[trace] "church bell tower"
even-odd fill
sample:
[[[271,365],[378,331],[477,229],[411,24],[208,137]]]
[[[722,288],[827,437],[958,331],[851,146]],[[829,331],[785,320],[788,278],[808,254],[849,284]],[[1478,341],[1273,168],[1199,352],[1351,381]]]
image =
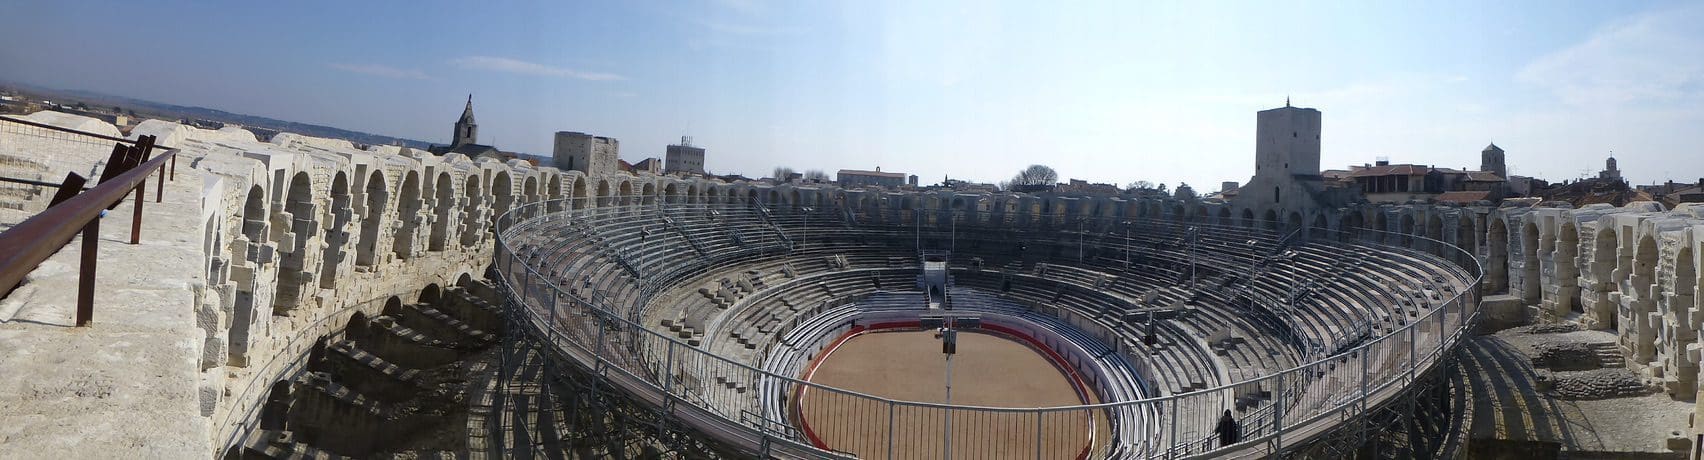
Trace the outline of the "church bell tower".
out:
[[[477,126],[472,111],[471,94],[470,94],[463,112],[460,118],[455,124],[455,132],[452,138],[452,147],[470,144],[476,144],[477,136]]]

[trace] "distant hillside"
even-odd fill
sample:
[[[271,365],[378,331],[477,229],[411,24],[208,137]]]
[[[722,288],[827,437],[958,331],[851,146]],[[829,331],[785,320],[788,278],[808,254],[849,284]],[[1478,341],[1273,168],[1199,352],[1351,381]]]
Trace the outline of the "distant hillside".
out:
[[[6,82],[5,86],[24,92],[46,97],[66,105],[79,102],[95,107],[119,107],[146,118],[169,119],[195,119],[289,132],[318,137],[346,139],[356,143],[389,145],[396,144],[423,149],[432,144],[424,141],[373,134],[326,126],[280,120],[259,116],[233,113],[204,107],[182,106],[82,90],[65,90],[41,87],[22,83]]]

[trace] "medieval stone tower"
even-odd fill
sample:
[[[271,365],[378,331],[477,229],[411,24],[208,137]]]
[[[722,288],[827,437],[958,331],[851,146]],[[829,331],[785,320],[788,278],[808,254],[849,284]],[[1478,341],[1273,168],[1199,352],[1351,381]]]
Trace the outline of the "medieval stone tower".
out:
[[[473,144],[477,144],[477,126],[472,112],[471,99],[471,94],[470,94],[463,112],[454,126],[455,130],[452,140],[451,147]]]
[[[1504,150],[1492,143],[1482,151],[1482,161],[1479,170],[1491,172],[1502,178],[1508,178]]]

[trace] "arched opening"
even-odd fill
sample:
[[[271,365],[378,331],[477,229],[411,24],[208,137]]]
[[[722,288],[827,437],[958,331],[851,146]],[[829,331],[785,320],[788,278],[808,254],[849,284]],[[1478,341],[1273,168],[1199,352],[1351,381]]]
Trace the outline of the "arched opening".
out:
[[[1608,293],[1619,291],[1619,283],[1614,278],[1614,272],[1618,263],[1618,238],[1613,225],[1601,224],[1602,228],[1595,235],[1592,255],[1591,274],[1597,289],[1593,297],[1600,300],[1592,313],[1602,328],[1617,328],[1616,307],[1608,303]],[[1607,318],[1608,324],[1603,323]]]
[[[634,193],[634,189],[631,182],[627,181],[621,181],[618,186],[618,194],[616,203],[626,206],[627,205],[631,205],[638,202]]]
[[[229,243],[230,259],[233,265],[231,277],[235,285],[235,298],[233,302],[232,322],[228,334],[228,363],[232,366],[245,367],[248,361],[247,354],[251,333],[263,323],[258,320],[266,316],[259,313],[256,298],[265,298],[262,280],[258,279],[262,266],[260,259],[262,248],[267,243],[268,215],[265,190],[259,185],[252,185],[247,193],[241,217],[241,236]]]
[[[669,183],[663,188],[664,202],[667,203],[675,203],[679,202],[677,185],[673,183]]]
[[[1300,212],[1292,211],[1289,215],[1287,221],[1287,225],[1285,229],[1285,236],[1302,229],[1305,221]]]
[[[303,290],[315,281],[306,261],[308,244],[320,230],[310,176],[304,172],[299,172],[293,176],[286,195],[283,220],[290,222],[289,229],[274,229],[274,242],[279,242],[279,251],[283,253],[278,276],[279,280],[273,303],[273,314],[282,315],[299,302]],[[291,234],[291,238],[285,238],[285,233]],[[292,243],[285,246],[284,242]]]
[[[596,202],[596,207],[607,207],[612,205],[614,197],[608,180],[599,180],[597,189]]]
[[[1579,247],[1579,238],[1576,226],[1572,220],[1566,220],[1560,227],[1552,258],[1556,267],[1555,275],[1557,284],[1561,287],[1558,292],[1561,297],[1557,300],[1564,303],[1557,306],[1558,313],[1583,313],[1580,291],[1577,280],[1579,275],[1577,259]]]
[[[406,259],[412,256],[415,249],[417,229],[421,221],[420,214],[423,205],[421,197],[420,183],[417,172],[411,170],[406,173],[398,203],[399,209],[397,216],[401,227],[395,232],[392,242],[392,251],[398,259]]]
[[[435,305],[439,304],[442,298],[442,288],[435,282],[424,287],[417,298],[417,303],[429,305]]]
[[[381,226],[385,217],[386,206],[389,198],[384,176],[380,171],[375,171],[366,182],[365,191],[365,213],[362,218],[360,239],[356,261],[357,265],[371,267],[377,263],[379,242],[381,235]]]
[[[1425,246],[1429,248],[1432,252],[1441,256],[1445,256],[1442,245],[1437,243],[1444,240],[1442,218],[1437,213],[1433,212],[1427,218],[1425,236],[1430,239]]]
[[[457,279],[455,283],[456,287],[467,288],[472,286],[475,282],[469,273],[462,273]]]
[[[1373,232],[1370,236],[1371,240],[1377,242],[1390,242],[1391,239],[1389,234],[1390,230],[1387,213],[1381,209],[1374,212],[1374,220]]]
[[[344,329],[344,339],[354,342],[358,344],[369,339],[369,320],[367,316],[364,312],[357,311],[351,315]]]
[[[546,206],[547,212],[553,213],[562,211],[564,207],[561,200],[565,198],[562,183],[562,176],[557,174],[551,174],[547,184],[547,197],[545,198],[548,202]]]
[[[526,204],[540,201],[536,176],[527,176],[523,183],[521,200],[521,204]]]
[[[1232,213],[1228,206],[1218,208],[1216,225],[1231,225]]]
[[[261,408],[259,428],[263,430],[274,430],[281,431],[287,429],[288,414],[291,404],[291,383],[286,380],[279,380],[272,384],[268,392],[267,397]]]
[[[1658,327],[1662,326],[1645,320],[1655,309],[1655,299],[1651,299],[1651,290],[1656,281],[1655,272],[1658,261],[1657,246],[1653,237],[1652,231],[1642,236],[1634,252],[1633,273],[1630,283],[1633,297],[1631,316],[1634,341],[1634,359],[1638,362],[1649,362],[1654,358]]]
[[[1521,234],[1522,274],[1521,300],[1527,305],[1538,305],[1541,300],[1541,284],[1539,279],[1538,244],[1539,233],[1536,224],[1529,215],[1523,225]]]
[[[1267,230],[1274,233],[1278,233],[1280,224],[1279,217],[1275,210],[1268,209],[1264,214],[1262,221],[1262,226]]]
[[[338,276],[338,268],[344,261],[348,239],[347,235],[348,225],[352,219],[351,198],[348,182],[345,174],[341,170],[334,177],[331,195],[332,201],[329,211],[332,217],[332,225],[327,233],[328,242],[322,257],[322,268],[320,272],[320,287],[326,289],[335,289]]]
[[[656,186],[652,183],[646,183],[642,186],[641,203],[645,205],[652,205],[657,203],[656,198]]]
[[[756,189],[752,188],[748,188],[746,195],[746,204],[750,205],[754,205],[759,204],[759,193]]]
[[[1488,292],[1495,294],[1507,294],[1509,290],[1508,276],[1509,272],[1507,261],[1508,251],[1507,246],[1509,238],[1504,219],[1492,215],[1489,219],[1489,226],[1487,239],[1488,249],[1487,253],[1488,263],[1488,272],[1485,276],[1485,285]]]
[[[515,203],[514,189],[510,175],[505,171],[497,173],[493,180],[492,187],[492,192],[494,196],[494,206],[491,211],[484,230],[494,231],[498,219],[508,212]]]
[[[572,198],[571,209],[583,209],[590,205],[591,199],[588,195],[588,189],[585,178],[576,178],[572,184]]]
[[[1456,244],[1463,252],[1457,252],[1457,257],[1462,265],[1474,265],[1478,252],[1478,246],[1476,224],[1472,213],[1463,209],[1457,217],[1457,227]]]
[[[433,222],[429,239],[429,251],[442,251],[446,248],[451,223],[454,219],[455,199],[453,181],[449,173],[440,173],[434,187],[434,194],[435,218]]]
[[[480,176],[473,173],[466,178],[463,189],[466,200],[460,220],[461,242],[462,246],[473,246],[478,242],[481,232],[483,197]]]
[[[1359,210],[1350,210],[1345,212],[1340,218],[1339,229],[1339,238],[1346,241],[1351,238],[1366,237],[1362,233],[1364,225],[1364,218]]]
[[[1329,233],[1328,222],[1325,215],[1322,213],[1315,216],[1315,217],[1309,233],[1310,238],[1317,239],[1327,238]]]
[[[1255,226],[1255,217],[1254,212],[1250,209],[1244,209],[1242,213],[1241,222],[1242,226],[1251,228]]]
[[[1414,217],[1410,214],[1405,213],[1401,215],[1399,227],[1400,237],[1400,245],[1411,248],[1414,247],[1415,238],[1414,237],[1418,230]]]
[[[402,314],[402,310],[403,304],[401,299],[396,296],[390,296],[385,302],[381,310],[381,315],[396,318]]]
[[[687,203],[696,204],[700,202],[699,191],[698,187],[695,185],[687,185],[684,200],[683,202]]]

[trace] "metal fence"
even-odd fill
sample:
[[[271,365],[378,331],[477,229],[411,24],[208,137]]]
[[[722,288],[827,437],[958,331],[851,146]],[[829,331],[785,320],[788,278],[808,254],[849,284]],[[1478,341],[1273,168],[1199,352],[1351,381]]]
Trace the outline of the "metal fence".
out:
[[[578,238],[549,226],[612,212],[662,213],[675,204],[648,204],[598,208],[569,200],[521,204],[496,221],[495,275],[513,317],[562,359],[602,376],[600,380],[665,413],[684,426],[737,451],[784,457],[991,458],[1167,458],[1214,454],[1268,455],[1338,429],[1361,413],[1404,394],[1418,376],[1443,360],[1473,323],[1481,270],[1477,263],[1456,265],[1464,251],[1441,241],[1366,229],[1296,244],[1327,244],[1346,251],[1384,251],[1430,258],[1466,287],[1393,330],[1333,354],[1310,353],[1306,362],[1281,372],[1189,393],[1080,406],[1041,408],[990,408],[901,401],[815,384],[789,375],[776,375],[738,359],[717,355],[639,323],[630,310],[653,299],[645,297],[620,305],[554,266],[516,251],[534,238]],[[866,218],[866,210],[820,206],[801,208],[744,203],[768,216],[808,213],[841,217],[822,225],[911,227],[939,232],[947,224],[957,231],[974,231],[975,225],[960,227],[961,211],[945,214],[950,224],[918,211]],[[1097,251],[1131,251],[1136,245],[1104,230],[1132,222],[1127,218],[1067,221],[1008,215],[978,215],[971,222],[1028,225],[1060,231],[1096,229]],[[1218,446],[1212,430],[1236,389],[1251,387],[1271,392],[1271,401],[1241,418],[1243,441],[1233,446]],[[1145,414],[1146,427],[1090,426],[1115,412]],[[766,415],[753,391],[776,396],[787,403],[782,421]],[[1411,249],[1383,244],[1387,241],[1424,241],[1436,258]],[[807,428],[797,420],[804,411],[829,414]],[[1223,254],[1202,254],[1210,262],[1237,259]],[[1178,225],[1218,231],[1206,223],[1172,222]],[[1265,240],[1283,242],[1276,233],[1266,232]],[[1256,305],[1271,312],[1271,303]]]

